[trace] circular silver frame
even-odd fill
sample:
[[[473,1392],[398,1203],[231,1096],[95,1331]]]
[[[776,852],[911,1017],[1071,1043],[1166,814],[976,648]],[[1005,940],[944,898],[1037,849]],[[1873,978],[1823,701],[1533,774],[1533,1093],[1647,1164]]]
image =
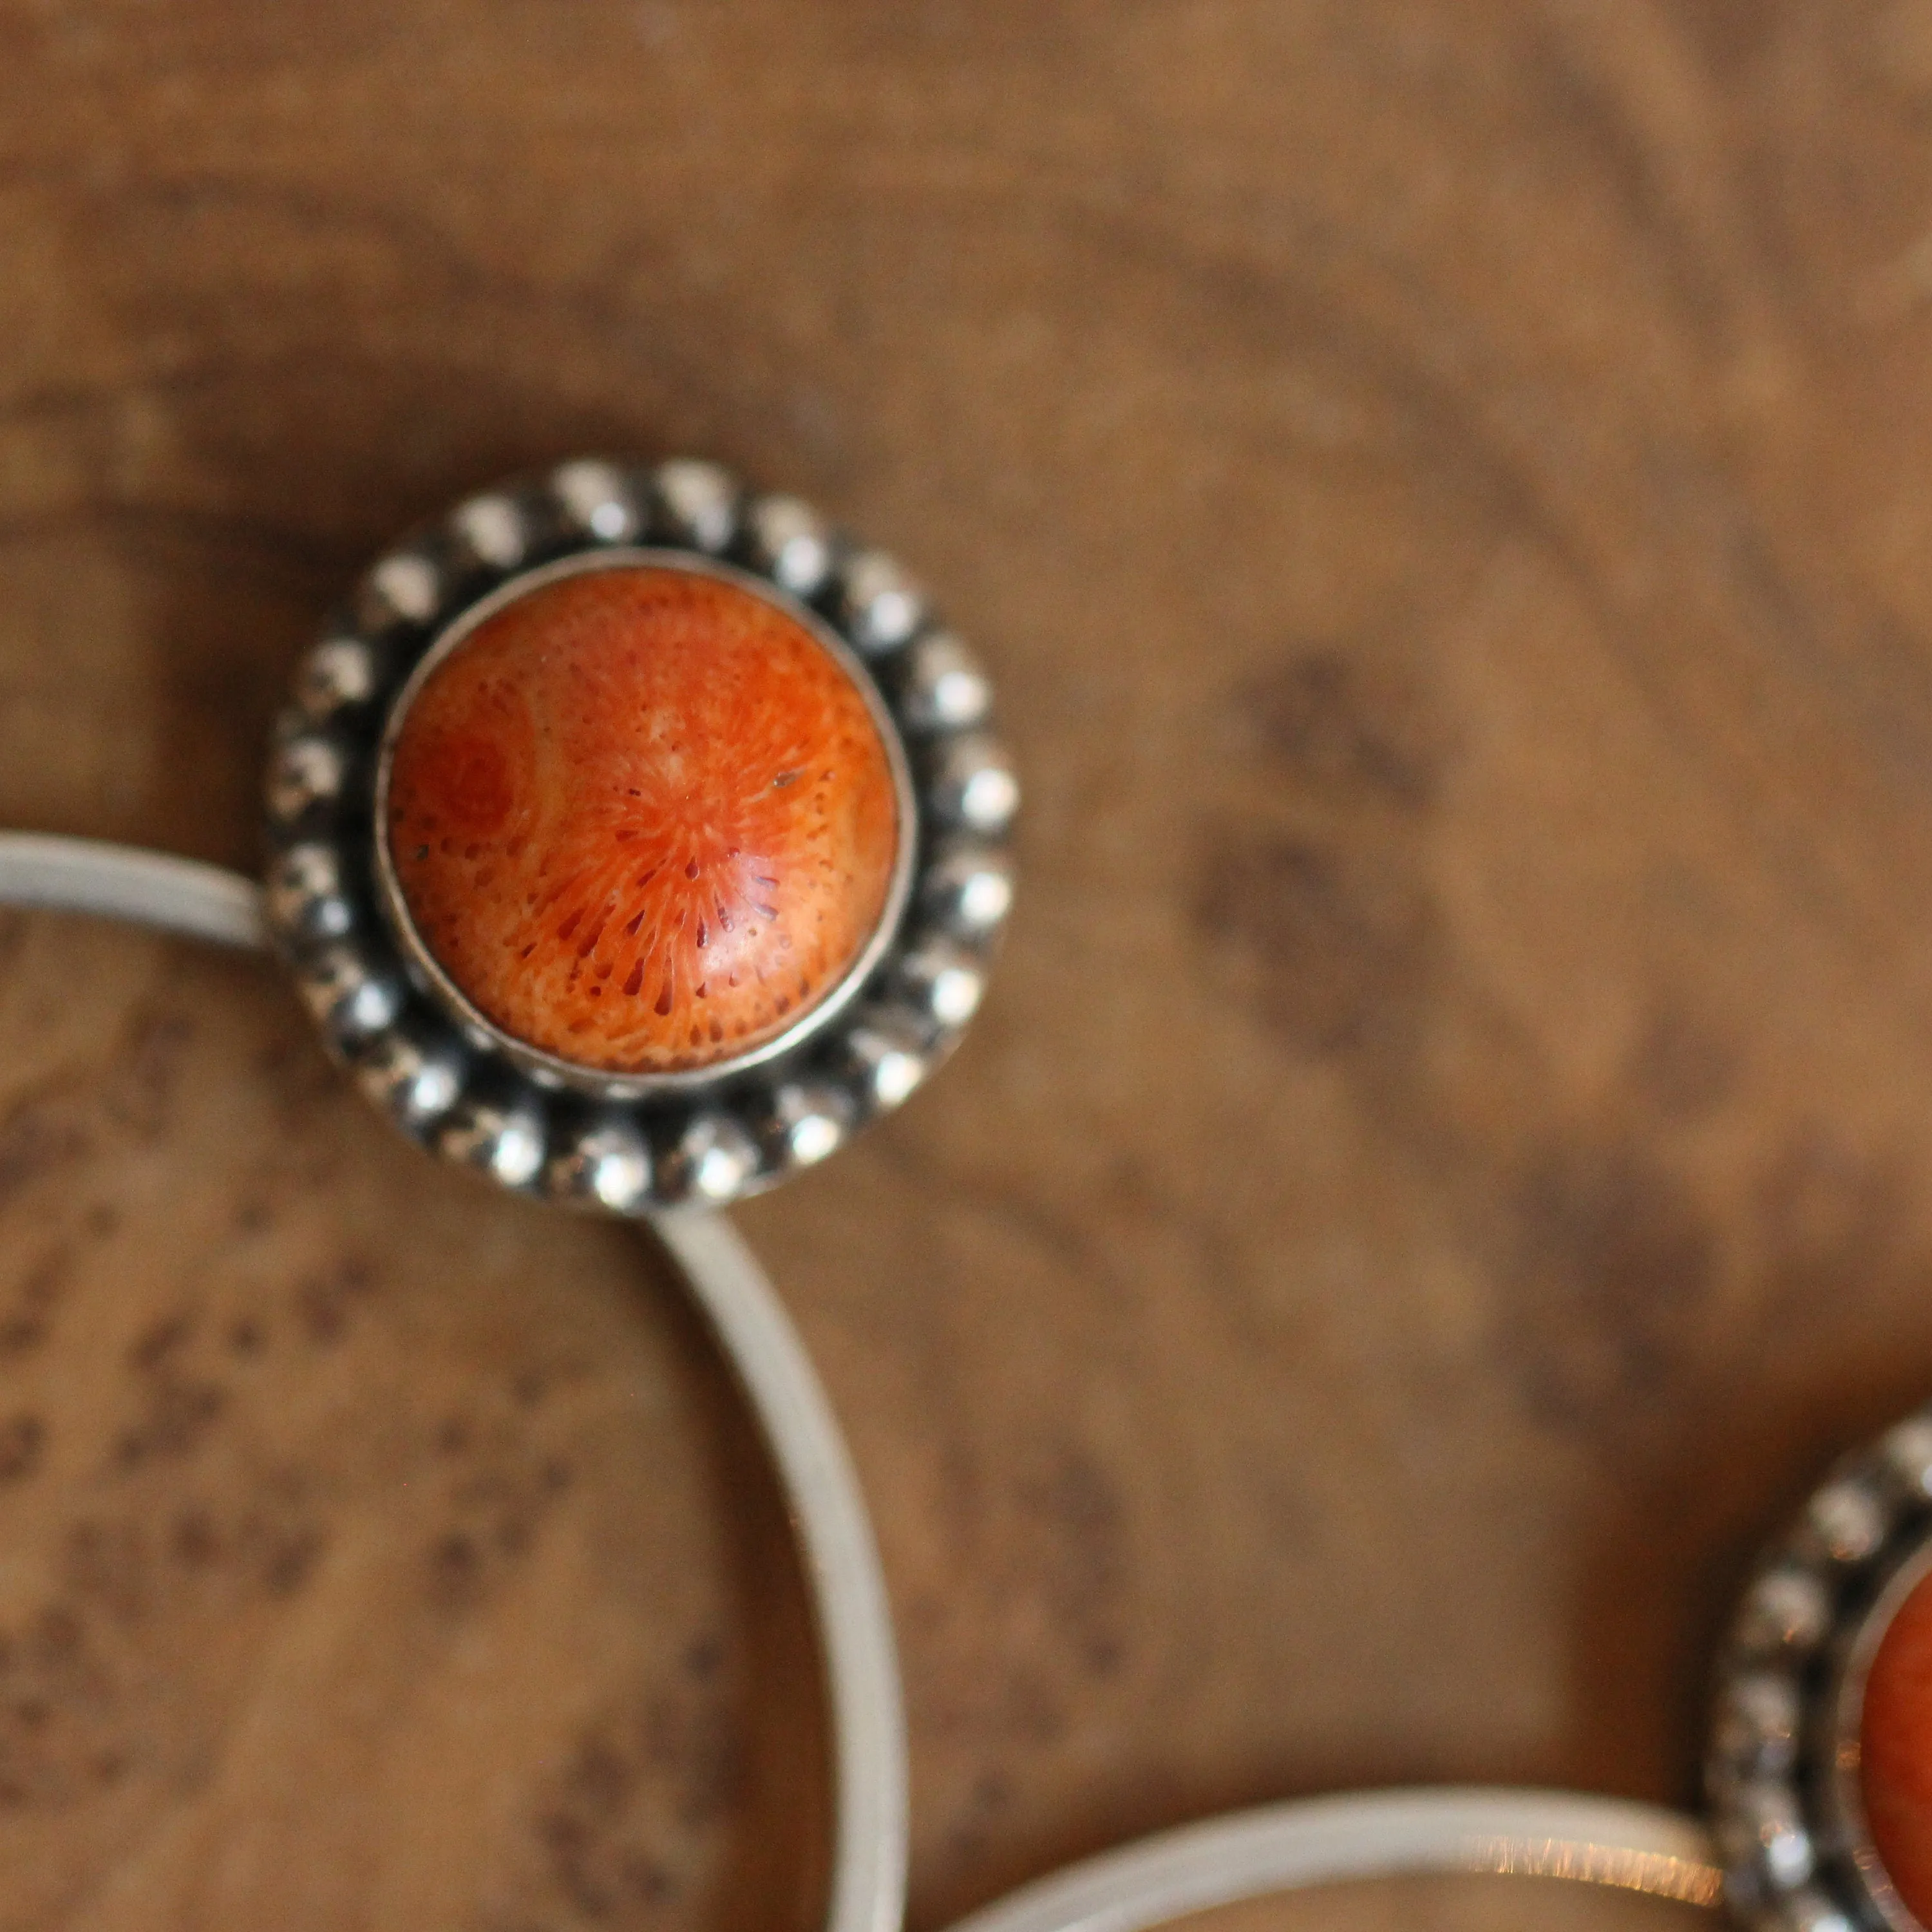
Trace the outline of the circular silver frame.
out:
[[[633,1216],[693,1202],[714,1207],[766,1188],[832,1151],[860,1125],[902,1102],[951,1052],[979,1004],[1012,894],[1007,846],[1019,796],[1011,762],[992,730],[992,685],[969,650],[936,622],[922,590],[890,556],[854,544],[796,498],[752,494],[718,465],[686,459],[646,466],[590,458],[474,496],[378,559],[298,665],[292,700],[279,720],[265,790],[272,853],[264,898],[269,929],[334,1054],[411,1138],[514,1189]],[[388,758],[402,714],[436,666],[494,611],[556,577],[643,562],[710,574],[760,594],[807,626],[855,676],[889,747],[904,838],[885,911],[854,970],[778,1039],[718,1066],[692,1073],[610,1076],[564,1062],[507,1036],[461,994],[423,945],[400,898],[382,834]]]
[[[1871,1836],[1862,1796],[1860,1730],[1866,1683],[1875,1654],[1900,1604],[1932,1570],[1932,1407],[1927,1407],[1837,1466],[1794,1520],[1760,1557],[1718,1658],[1715,1712],[1706,1762],[1706,1782],[1729,1901],[1748,1924],[1790,1932],[1928,1932],[1892,1886]]]
[[[1828,1776],[1820,1792],[1834,1841],[1846,1847],[1880,1918],[1888,1932],[1924,1932],[1919,1921],[1900,1898],[1877,1855],[1863,1798],[1862,1731],[1864,1701],[1870,1670],[1885,1636],[1903,1604],[1932,1571],[1932,1526],[1922,1526],[1918,1538],[1894,1562],[1867,1608],[1849,1631],[1838,1663],[1831,1700],[1832,1720]]]

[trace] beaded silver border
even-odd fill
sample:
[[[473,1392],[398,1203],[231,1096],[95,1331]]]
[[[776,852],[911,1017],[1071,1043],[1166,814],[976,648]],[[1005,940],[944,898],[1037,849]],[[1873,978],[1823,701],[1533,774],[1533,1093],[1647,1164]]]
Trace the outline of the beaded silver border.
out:
[[[1868,1832],[1860,1795],[1859,1732],[1865,1676],[1885,1630],[1908,1589],[1932,1564],[1932,1406],[1839,1463],[1756,1564],[1720,1652],[1706,1778],[1729,1902],[1744,1922],[1767,1932],[1926,1932],[1892,1887]]]
[[[891,556],[850,542],[796,497],[752,493],[719,465],[685,458],[647,466],[589,458],[472,496],[376,560],[302,661],[271,753],[265,794],[272,852],[265,891],[268,926],[332,1052],[410,1138],[514,1190],[632,1216],[690,1204],[716,1207],[766,1188],[829,1154],[864,1123],[902,1102],[951,1052],[978,1006],[1013,890],[1008,842],[1020,798],[1012,762],[993,732],[992,684],[968,648],[937,622],[922,588]],[[587,1094],[517,1060],[441,994],[392,920],[377,880],[375,799],[381,748],[390,713],[422,658],[485,599],[500,601],[566,561],[640,552],[669,553],[696,568],[744,574],[836,636],[870,677],[904,753],[918,820],[911,876],[875,953],[771,1056],[750,1056],[698,1084],[613,1082]]]

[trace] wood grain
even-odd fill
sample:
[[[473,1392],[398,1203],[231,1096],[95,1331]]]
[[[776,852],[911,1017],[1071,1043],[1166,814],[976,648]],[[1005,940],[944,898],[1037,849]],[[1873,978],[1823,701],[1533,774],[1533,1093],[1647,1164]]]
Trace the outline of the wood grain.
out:
[[[873,1495],[903,1629],[915,1734],[915,1923],[926,1928],[1070,1855],[1226,1804],[1360,1781],[1507,1778],[1688,1798],[1711,1640],[1752,1544],[1831,1453],[1926,1394],[1932,1355],[1932,7],[1924,0],[1110,0],[249,4],[0,2],[0,819],[253,863],[255,778],[269,710],[318,609],[392,531],[495,475],[584,448],[703,450],[820,500],[915,561],[997,670],[1029,787],[1027,894],[988,1015],[942,1084],[853,1154],[746,1214],[819,1355]],[[824,1795],[808,1651],[772,1496],[715,1364],[623,1238],[492,1200],[408,1157],[327,1082],[286,997],[253,969],[56,920],[12,920],[0,980],[0,1928],[701,1926],[809,1922]],[[1462,1886],[1322,1901],[1354,1924],[1631,1923],[1634,1910]]]

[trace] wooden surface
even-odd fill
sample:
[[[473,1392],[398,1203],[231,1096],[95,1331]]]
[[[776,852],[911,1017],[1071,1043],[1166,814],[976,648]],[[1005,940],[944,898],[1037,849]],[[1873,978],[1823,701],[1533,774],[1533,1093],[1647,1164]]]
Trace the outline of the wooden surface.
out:
[[[990,1010],[944,1081],[858,1150],[745,1215],[824,1365],[877,1508],[910,1678],[920,1929],[1077,1852],[1225,1804],[1363,1781],[1519,1778],[1688,1798],[1711,1642],[1750,1546],[1829,1455],[1932,1390],[1932,8],[1928,0],[647,0],[0,2],[0,823],[133,838],[248,865],[265,723],[316,611],[394,530],[498,474],[586,447],[706,451],[820,500],[915,561],[998,672],[1029,787],[1026,893]],[[558,1221],[430,1170],[337,1089],[268,973],[70,921],[0,925],[0,1928],[808,1928],[816,1911],[824,1787],[809,1648],[771,1489],[702,1337],[620,1232]],[[1468,1884],[1282,1908],[1269,1924],[1637,1926],[1662,1915]]]

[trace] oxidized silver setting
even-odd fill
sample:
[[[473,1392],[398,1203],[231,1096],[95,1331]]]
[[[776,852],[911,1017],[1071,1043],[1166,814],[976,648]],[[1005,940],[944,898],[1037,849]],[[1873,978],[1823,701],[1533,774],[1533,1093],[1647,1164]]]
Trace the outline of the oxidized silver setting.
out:
[[[718,465],[683,459],[647,468],[586,460],[476,496],[377,560],[298,667],[292,701],[279,721],[265,790],[272,854],[265,898],[268,926],[332,1052],[410,1137],[514,1189],[634,1216],[692,1202],[715,1207],[767,1187],[834,1150],[858,1126],[902,1102],[951,1052],[978,1006],[1013,890],[1007,844],[1019,800],[1012,761],[993,734],[992,684],[967,646],[937,623],[922,590],[890,556],[852,544],[797,498],[752,494]],[[493,610],[556,575],[633,562],[666,564],[728,578],[779,603],[858,674],[894,760],[907,838],[898,878],[874,939],[847,979],[781,1039],[741,1059],[694,1074],[608,1077],[557,1061],[499,1032],[454,988],[419,942],[388,872],[380,799],[396,722],[428,667]]]
[[[1760,1557],[1722,1650],[1706,1778],[1729,1901],[1744,1923],[1781,1932],[1926,1932],[1892,1887],[1866,1825],[1861,1790],[1860,1732],[1866,1677],[1886,1628],[1911,1588],[1932,1569],[1932,1407],[1926,1408],[1837,1466],[1797,1518]]]

